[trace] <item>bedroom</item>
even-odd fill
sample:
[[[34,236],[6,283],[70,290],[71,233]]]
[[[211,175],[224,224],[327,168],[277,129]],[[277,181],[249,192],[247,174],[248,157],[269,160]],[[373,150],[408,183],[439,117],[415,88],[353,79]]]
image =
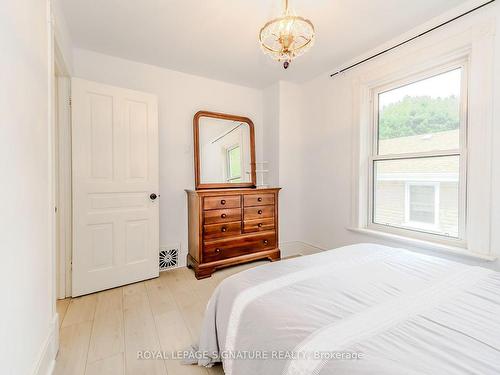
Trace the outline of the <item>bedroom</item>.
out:
[[[497,1],[428,0],[244,1],[149,0],[145,1],[7,0],[2,5],[0,38],[2,47],[1,149],[4,175],[2,182],[2,283],[3,287],[1,373],[12,374],[308,374],[407,373],[500,374],[500,275],[500,197],[500,134],[498,130],[500,77],[500,6]],[[294,52],[268,49],[281,48],[291,39],[276,37],[276,26],[281,36],[300,35]]]

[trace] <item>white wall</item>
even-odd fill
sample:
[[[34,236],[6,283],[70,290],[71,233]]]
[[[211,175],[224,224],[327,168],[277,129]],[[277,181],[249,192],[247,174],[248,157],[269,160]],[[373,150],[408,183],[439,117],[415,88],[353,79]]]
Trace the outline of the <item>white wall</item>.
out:
[[[62,6],[62,2],[66,0],[52,0],[53,27],[56,40],[57,40],[58,47],[62,56],[61,56],[64,61],[65,67],[68,71],[64,73],[71,74],[73,70],[73,45],[71,37],[67,23],[63,13]]]
[[[492,248],[495,249],[500,258],[500,195],[498,193],[500,190],[500,108],[500,32],[500,3],[495,2],[495,9],[492,13],[496,16],[496,29],[494,67],[494,79],[493,83],[494,91],[493,125],[492,142],[492,147],[493,155],[492,162],[491,213],[491,240]],[[500,259],[498,259],[494,267],[500,271]]]
[[[185,264],[185,256],[187,252],[187,203],[184,189],[194,189],[193,144],[192,124],[194,114],[200,110],[205,110],[239,115],[249,117],[255,123],[257,161],[262,161],[263,105],[262,91],[186,74],[153,66],[117,58],[84,50],[76,49],[73,56],[74,76],[85,79],[122,87],[157,94],[159,101],[160,172],[160,246],[182,244],[181,264]]]
[[[377,242],[392,245],[401,245],[354,233],[346,229],[352,225],[352,208],[355,189],[352,183],[352,175],[355,163],[353,143],[354,129],[358,126],[355,113],[360,97],[354,92],[355,83],[364,77],[368,77],[374,71],[379,71],[408,59],[412,55],[421,57],[423,46],[432,48],[440,42],[453,39],[456,35],[467,32],[474,25],[492,20],[498,31],[500,26],[500,4],[493,4],[488,7],[414,42],[332,79],[327,72],[302,86],[303,107],[301,164],[302,176],[301,199],[304,203],[302,209],[303,241],[327,249],[359,242]],[[500,130],[494,125],[494,134],[493,177],[492,192],[500,191]],[[497,194],[493,193],[492,215],[492,248],[498,250],[500,246],[500,199]],[[498,35],[495,35],[495,87],[494,103],[500,103],[500,43]],[[493,124],[497,124],[500,119],[500,107],[495,105]],[[437,255],[457,259],[471,263],[479,263],[479,261],[453,257],[442,253],[433,252]],[[485,263],[486,266],[499,268],[499,262],[494,263]],[[416,34],[410,31],[409,35]]]
[[[263,90],[263,100],[264,104],[263,109],[263,122],[265,125],[263,131],[263,161],[267,162],[266,168],[269,172],[264,175],[264,183],[271,186],[279,186],[279,127],[280,105],[280,87],[279,82]]]
[[[1,167],[0,190],[0,249],[2,256],[0,276],[0,294],[2,298],[2,307],[0,311],[0,374],[25,375],[46,372],[54,353],[51,338],[52,332],[57,332],[54,322],[55,306],[53,267],[53,256],[50,244],[51,224],[49,202],[50,191],[49,166],[49,27],[46,2],[38,0],[3,1],[0,16],[0,38],[2,83],[0,91],[0,163]]]
[[[264,104],[264,158],[268,163],[269,174],[267,176],[267,184],[282,187],[280,194],[279,204],[280,248],[285,256],[300,252],[300,248],[295,243],[303,240],[301,209],[302,202],[301,198],[302,174],[301,162],[302,142],[301,136],[302,96],[301,87],[297,84],[281,81],[263,90]]]
[[[283,189],[280,194],[280,200],[279,204],[280,212],[280,242],[285,243],[302,241],[303,237],[302,228],[303,228],[302,203],[303,199],[301,193],[303,174],[303,169],[301,168],[302,150],[301,146],[303,141],[301,134],[302,94],[299,86],[295,84],[287,82],[279,82],[279,133],[278,137],[279,141],[279,184]]]

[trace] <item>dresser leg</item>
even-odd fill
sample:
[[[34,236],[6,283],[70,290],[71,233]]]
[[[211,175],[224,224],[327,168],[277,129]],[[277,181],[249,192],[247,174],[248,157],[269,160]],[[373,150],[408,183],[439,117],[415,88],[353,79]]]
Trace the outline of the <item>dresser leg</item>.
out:
[[[267,259],[271,261],[272,262],[279,261],[281,258],[279,249],[278,251],[270,255],[269,255]]]
[[[197,280],[208,278],[212,276],[212,273],[216,270],[212,267],[206,267],[202,268],[199,268],[195,269],[195,276]]]
[[[187,267],[193,269],[197,280],[211,277],[212,273],[215,271],[215,267],[200,267],[199,263],[194,260],[188,253],[187,260]]]

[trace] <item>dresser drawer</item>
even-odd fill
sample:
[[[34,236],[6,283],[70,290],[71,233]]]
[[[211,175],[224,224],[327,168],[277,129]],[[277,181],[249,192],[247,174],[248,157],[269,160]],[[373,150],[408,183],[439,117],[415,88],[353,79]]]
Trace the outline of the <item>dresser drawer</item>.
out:
[[[265,194],[248,194],[244,195],[244,205],[245,207],[250,206],[273,205],[274,203],[274,194],[270,194],[269,193]]]
[[[276,249],[276,233],[274,232],[269,232],[255,235],[209,242],[204,242],[203,251],[203,262],[209,262],[226,259],[264,250]]]
[[[244,210],[244,220],[250,220],[264,218],[269,218],[274,217],[275,207],[274,205],[267,205],[267,206],[245,207]]]
[[[241,197],[238,195],[233,195],[231,196],[219,196],[205,197],[203,205],[204,210],[220,209],[229,208],[237,208],[241,207]]]
[[[210,224],[223,223],[228,222],[241,221],[241,208],[236,208],[232,209],[208,210],[203,212],[204,222],[205,225]]]
[[[203,230],[203,236],[204,240],[217,239],[221,237],[230,236],[241,235],[241,221],[237,222],[225,223],[220,224],[204,225]]]
[[[244,223],[244,231],[245,233],[262,231],[266,231],[274,229],[275,225],[274,224],[274,218],[263,218],[265,219],[249,220],[245,220]]]

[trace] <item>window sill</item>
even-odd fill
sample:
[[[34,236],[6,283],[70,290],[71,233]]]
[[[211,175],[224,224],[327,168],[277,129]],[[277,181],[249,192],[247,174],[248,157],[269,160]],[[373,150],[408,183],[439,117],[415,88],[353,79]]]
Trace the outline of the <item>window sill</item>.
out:
[[[436,225],[430,224],[425,224],[417,222],[408,221],[402,223],[401,228],[404,229],[412,230],[413,229],[427,231],[438,232],[440,228]]]
[[[395,242],[414,247],[418,247],[427,250],[438,251],[471,258],[491,261],[495,261],[498,257],[475,253],[463,248],[436,243],[402,236],[383,232],[370,229],[349,227],[347,230],[357,233],[371,236]]]

